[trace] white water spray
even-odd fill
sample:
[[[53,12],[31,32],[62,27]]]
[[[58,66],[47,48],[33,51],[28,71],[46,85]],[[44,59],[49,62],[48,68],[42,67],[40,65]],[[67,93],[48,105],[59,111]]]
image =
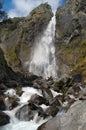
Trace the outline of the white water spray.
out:
[[[32,51],[31,58],[29,66],[29,71],[39,76],[41,76],[45,78],[47,78],[51,76],[54,78],[57,77],[56,65],[55,56],[55,49],[54,45],[55,37],[55,15],[54,15],[49,23],[49,24],[44,33],[42,37],[38,39],[33,50]]]

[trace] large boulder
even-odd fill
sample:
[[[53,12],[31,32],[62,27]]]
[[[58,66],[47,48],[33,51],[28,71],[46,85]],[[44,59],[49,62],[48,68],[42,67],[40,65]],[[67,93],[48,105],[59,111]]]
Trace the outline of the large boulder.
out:
[[[31,111],[31,109],[27,106],[29,105],[25,105],[19,109],[16,113],[15,115],[16,117],[17,118],[22,121],[28,121],[33,119],[35,114],[35,112]]]
[[[17,118],[22,121],[28,121],[33,120],[36,114],[38,114],[39,117],[44,117],[45,115],[43,109],[39,106],[35,104],[30,102],[28,105],[25,105],[20,108],[19,109],[16,113],[15,115],[16,117]]]
[[[68,111],[67,113],[59,115],[54,118],[50,120],[46,123],[41,125],[37,130],[86,130],[86,101],[78,101],[74,103]]]
[[[66,4],[62,7],[58,8],[56,14],[56,59],[58,66],[59,70],[58,74],[60,78],[63,75],[67,75],[72,72],[73,75],[77,75],[75,76],[78,77],[78,81],[83,81],[85,84],[86,80],[86,48],[85,50],[86,46],[86,1],[84,0],[67,0]]]
[[[4,112],[0,111],[0,126],[6,125],[6,124],[10,123],[10,117],[6,114]]]

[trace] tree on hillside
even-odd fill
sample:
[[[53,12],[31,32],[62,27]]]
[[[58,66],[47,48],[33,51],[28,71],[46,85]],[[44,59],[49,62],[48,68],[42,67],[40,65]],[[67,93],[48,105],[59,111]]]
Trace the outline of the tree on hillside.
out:
[[[2,10],[3,6],[3,2],[0,2],[0,21],[5,20],[8,18],[7,13],[6,12]]]

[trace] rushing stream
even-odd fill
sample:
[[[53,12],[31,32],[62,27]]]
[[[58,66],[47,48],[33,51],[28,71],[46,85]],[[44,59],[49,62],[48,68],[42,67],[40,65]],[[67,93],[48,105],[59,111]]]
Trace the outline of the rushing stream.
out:
[[[10,115],[11,119],[11,123],[2,127],[0,127],[0,130],[37,130],[38,126],[42,124],[43,122],[43,121],[39,123],[36,123],[35,120],[31,121],[27,122],[29,121],[18,121],[16,118],[8,113],[8,115]],[[13,113],[12,112],[12,114],[13,114]]]
[[[7,125],[0,127],[0,130],[37,130],[38,126],[39,126],[43,123],[47,121],[49,119],[45,120],[41,119],[39,121],[38,116],[37,114],[36,114],[33,120],[29,121],[19,121],[15,116],[15,114],[18,110],[20,108],[26,104],[27,104],[28,101],[34,93],[35,94],[41,95],[41,93],[35,89],[30,87],[24,87],[26,88],[22,88],[22,91],[25,93],[21,94],[23,95],[19,97],[20,99],[19,104],[20,102],[20,105],[14,109],[10,111],[9,110],[4,112],[6,113],[6,114],[10,116],[10,123]],[[6,94],[10,93],[8,94],[11,96],[15,95],[14,91],[16,90],[13,89],[11,89],[7,91]],[[45,110],[47,106],[43,105],[42,106]]]
[[[15,116],[18,111],[22,106],[27,105],[29,100],[30,100],[31,96],[34,96],[32,95],[36,94],[40,96],[42,96],[42,94],[41,90],[38,90],[34,88],[30,87],[24,87],[23,89],[22,87],[23,94],[20,96],[17,95],[15,90],[13,89],[8,89],[5,93],[5,95],[10,97],[17,96],[19,100],[19,105],[15,108],[11,110],[4,111],[8,116],[9,114],[10,119],[10,123],[4,126],[2,126],[1,125],[0,130],[37,130],[38,127],[42,124],[50,119],[52,118],[50,117],[49,117],[45,119],[44,120],[41,116],[41,119],[38,115],[38,113],[36,113],[33,120],[28,121],[24,121],[18,120]],[[51,90],[51,91],[53,95],[53,97],[54,97],[61,94],[62,93],[58,93],[53,90]],[[40,105],[40,106],[44,111],[50,106],[47,106],[44,104]],[[21,115],[20,115],[23,120],[26,120],[23,118],[23,114],[27,111],[22,111]]]
[[[29,71],[37,75],[41,76],[45,78],[47,78],[51,76],[54,78],[57,76],[56,66],[55,55],[55,49],[54,45],[55,37],[55,15],[54,15],[48,25],[41,38],[38,38],[36,41],[35,46],[32,51],[30,63],[29,67]]]

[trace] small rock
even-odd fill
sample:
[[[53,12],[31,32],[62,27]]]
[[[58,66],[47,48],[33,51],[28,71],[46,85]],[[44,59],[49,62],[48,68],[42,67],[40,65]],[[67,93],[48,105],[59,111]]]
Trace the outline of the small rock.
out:
[[[12,97],[7,97],[5,98],[5,102],[7,109],[11,110],[19,105],[18,101],[20,100],[16,97],[14,96]]]
[[[48,103],[53,99],[53,95],[50,89],[48,88],[42,88],[42,94],[44,98],[45,98]]]
[[[19,96],[21,96],[23,92],[22,89],[22,87],[18,86],[16,89],[16,94]]]
[[[36,82],[37,81],[33,82],[33,87],[37,89],[40,89],[42,87]]]
[[[46,109],[45,114],[48,116],[52,116],[52,117],[56,116],[57,112],[58,114],[59,108],[56,106],[52,107],[54,106],[50,106],[50,107]]]
[[[52,99],[49,105],[54,107],[55,106],[61,107],[61,103],[59,102],[63,102],[63,95],[58,95]]]
[[[39,105],[45,104],[46,101],[43,97],[36,94],[32,95],[30,100],[28,101],[34,103],[36,104]]]

